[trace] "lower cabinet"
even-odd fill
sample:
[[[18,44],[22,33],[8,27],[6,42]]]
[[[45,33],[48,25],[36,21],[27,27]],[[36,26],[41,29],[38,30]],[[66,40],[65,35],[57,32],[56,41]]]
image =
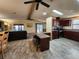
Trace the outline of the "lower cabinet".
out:
[[[58,36],[58,31],[52,31],[52,39],[56,39],[60,36]]]
[[[35,45],[37,48],[38,49],[40,49],[40,51],[44,51],[49,49],[49,45],[50,37],[48,35],[42,34],[43,35],[39,34],[41,35],[38,34],[34,36],[33,41]],[[44,36],[44,37],[43,38],[43,36]]]
[[[70,31],[66,30],[68,31],[64,31],[64,37],[72,40],[79,41],[79,31],[73,30],[75,31],[70,30],[72,31],[68,30]]]

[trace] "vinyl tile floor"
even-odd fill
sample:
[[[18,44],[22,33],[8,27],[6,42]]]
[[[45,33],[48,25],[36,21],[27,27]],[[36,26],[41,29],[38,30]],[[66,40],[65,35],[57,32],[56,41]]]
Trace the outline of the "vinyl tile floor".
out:
[[[73,41],[65,38],[61,38],[59,39],[51,40],[50,43],[50,49],[46,51],[42,52],[38,52],[36,51],[34,45],[33,47],[32,40],[30,39],[21,40],[10,42],[9,42],[7,51],[6,52],[5,54],[4,52],[4,59],[79,59],[79,42]]]

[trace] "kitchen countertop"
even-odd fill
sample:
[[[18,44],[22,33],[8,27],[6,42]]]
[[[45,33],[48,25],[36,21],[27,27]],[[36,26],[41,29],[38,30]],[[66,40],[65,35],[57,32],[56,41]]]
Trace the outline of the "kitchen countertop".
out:
[[[79,32],[79,29],[66,29],[63,31],[70,31],[75,32]]]
[[[50,36],[43,33],[38,33],[40,34],[35,34],[39,37],[42,38],[46,38],[50,37]]]

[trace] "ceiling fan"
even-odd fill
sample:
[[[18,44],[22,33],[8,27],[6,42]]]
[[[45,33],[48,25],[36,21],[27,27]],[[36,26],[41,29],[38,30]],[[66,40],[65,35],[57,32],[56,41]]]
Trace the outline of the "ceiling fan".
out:
[[[39,3],[40,3],[46,7],[50,7],[51,6],[41,0],[36,0],[34,1],[30,1],[24,2],[24,4],[35,3],[37,3],[36,8],[37,11],[39,7]]]

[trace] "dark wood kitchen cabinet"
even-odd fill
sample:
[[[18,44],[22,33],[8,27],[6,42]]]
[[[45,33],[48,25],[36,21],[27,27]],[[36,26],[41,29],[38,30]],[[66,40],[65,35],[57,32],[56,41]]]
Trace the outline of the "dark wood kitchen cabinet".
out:
[[[58,37],[58,31],[54,31],[56,30],[52,31],[52,39],[57,39]]]
[[[64,29],[63,30],[64,26],[71,26],[71,19],[67,18],[63,18],[57,17],[57,18],[52,20],[52,39],[56,39],[60,37],[64,37],[63,31]]]
[[[54,26],[58,26],[56,25],[63,26],[70,26],[71,24],[71,19],[69,18],[60,18],[58,19],[53,19],[52,24]]]
[[[64,33],[64,37],[72,40],[79,41],[79,30],[65,30]]]
[[[60,19],[59,21],[59,25],[62,26],[70,26],[71,24],[71,20],[69,19]]]
[[[36,46],[38,50],[39,47],[40,51],[44,51],[49,49],[49,46],[50,36],[49,36],[45,34],[37,34],[35,35],[34,36],[33,41],[35,46]]]

